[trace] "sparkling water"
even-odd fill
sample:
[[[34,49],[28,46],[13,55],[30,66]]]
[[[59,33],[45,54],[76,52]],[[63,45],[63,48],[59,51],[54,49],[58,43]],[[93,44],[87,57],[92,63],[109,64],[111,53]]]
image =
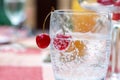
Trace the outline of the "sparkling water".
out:
[[[62,50],[62,51],[55,48],[53,43],[54,37],[52,37],[51,48],[51,56],[53,67],[54,72],[55,76],[55,80],[104,80],[104,79],[106,76],[108,66],[110,51],[111,46],[110,48],[111,43],[110,42],[110,37],[109,39],[108,35],[104,35],[88,33],[81,34],[79,33],[75,33],[73,34],[69,34],[73,37],[72,38],[68,40],[70,40],[69,46],[64,50]],[[75,44],[76,40],[79,44]],[[80,45],[77,47],[75,46]]]

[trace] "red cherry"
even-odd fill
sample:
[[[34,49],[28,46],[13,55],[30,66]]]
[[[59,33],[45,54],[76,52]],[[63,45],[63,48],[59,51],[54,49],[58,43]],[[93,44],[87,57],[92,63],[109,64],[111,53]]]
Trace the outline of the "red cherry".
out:
[[[113,13],[112,19],[115,20],[120,20],[120,13]]]
[[[37,44],[39,48],[45,48],[49,46],[50,42],[50,36],[47,34],[45,33],[43,33],[36,36],[36,44]]]
[[[70,42],[70,40],[71,36],[69,35],[57,34],[53,41],[54,47],[58,50],[64,50],[69,46]]]
[[[117,0],[114,4],[114,6],[120,6],[120,0]]]
[[[97,0],[98,3],[105,5],[109,5],[114,4],[114,0]]]

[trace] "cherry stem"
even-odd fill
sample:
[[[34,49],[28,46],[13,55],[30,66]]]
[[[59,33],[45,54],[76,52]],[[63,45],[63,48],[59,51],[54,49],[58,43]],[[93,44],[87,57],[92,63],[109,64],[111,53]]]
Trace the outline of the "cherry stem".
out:
[[[52,12],[55,10],[54,7],[51,7],[51,12],[48,13],[44,20],[43,27],[43,34],[45,31],[45,25],[47,20],[51,13]]]

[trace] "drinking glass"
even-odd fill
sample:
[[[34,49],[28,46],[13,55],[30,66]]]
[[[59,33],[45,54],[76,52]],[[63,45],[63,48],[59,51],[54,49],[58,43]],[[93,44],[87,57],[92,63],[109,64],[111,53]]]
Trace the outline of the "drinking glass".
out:
[[[7,16],[10,20],[13,25],[13,26],[17,26],[18,25],[23,21],[24,21],[25,17],[24,12],[24,8],[25,0],[4,0],[4,6],[5,12]]]
[[[50,32],[51,42],[50,47],[51,59],[53,67],[54,74],[55,76],[55,80],[105,80],[108,66],[109,62],[110,53],[111,47],[111,19],[109,13],[100,13],[83,11],[76,12],[78,11],[62,10],[55,10],[55,11],[51,13],[50,24]]]

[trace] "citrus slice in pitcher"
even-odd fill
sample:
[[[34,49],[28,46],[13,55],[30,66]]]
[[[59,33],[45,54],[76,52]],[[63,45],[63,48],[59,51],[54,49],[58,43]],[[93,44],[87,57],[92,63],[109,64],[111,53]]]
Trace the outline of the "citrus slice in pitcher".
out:
[[[76,40],[74,43],[75,46],[78,50],[78,54],[77,55],[81,57],[85,55],[85,51],[84,53],[86,46],[83,41]]]
[[[85,13],[84,11],[82,15],[82,13],[77,15],[73,15],[72,18],[72,22],[74,27],[73,31],[78,32],[88,32],[92,30],[96,23],[97,14],[94,13],[94,11],[92,15],[91,12],[89,16],[89,13],[91,11],[86,11]],[[85,14],[86,12],[87,14]],[[76,12],[76,14],[77,14],[77,13]],[[87,13],[87,12],[88,12],[88,13]]]
[[[83,41],[76,40],[72,42],[71,42],[69,47],[67,48],[66,52],[70,52],[69,53],[73,52],[77,52],[75,56],[74,54],[74,57],[77,56],[81,57],[85,55],[85,51],[84,53],[86,46]]]

